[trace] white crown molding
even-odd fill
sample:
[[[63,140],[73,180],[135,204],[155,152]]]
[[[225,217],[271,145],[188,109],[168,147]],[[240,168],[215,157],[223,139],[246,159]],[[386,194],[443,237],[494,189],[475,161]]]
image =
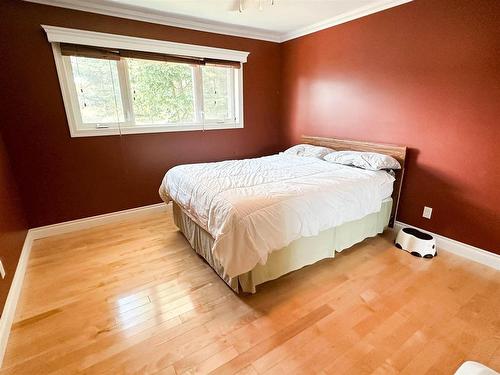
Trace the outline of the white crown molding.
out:
[[[382,0],[376,3],[366,6],[360,7],[352,11],[346,12],[337,16],[299,29],[282,35],[281,40],[282,42],[290,40],[335,26],[344,23],[366,16],[400,5],[413,1],[414,0]]]
[[[275,42],[281,42],[280,34],[275,32],[238,25],[234,25],[211,21],[198,19],[193,17],[176,15],[169,13],[123,4],[119,4],[105,0],[98,1],[94,0],[23,0],[30,2],[59,7],[123,18],[158,24],[207,32],[268,41]]]
[[[381,0],[372,5],[364,6],[337,16],[291,32],[283,33],[238,25],[229,24],[159,11],[131,5],[120,4],[107,0],[23,0],[30,2],[82,11],[135,20],[201,31],[280,43],[306,35],[384,10],[409,2],[414,0]]]
[[[401,222],[396,221],[393,231],[397,232],[405,227],[409,227],[417,229],[423,232],[428,233],[433,236],[436,240],[437,247],[441,250],[449,252],[476,262],[493,268],[500,271],[500,255],[460,242],[438,234]]]
[[[246,63],[249,52],[210,47],[172,42],[113,34],[66,28],[53,26],[41,25],[45,31],[49,42],[64,43],[70,43],[100,47],[103,47],[161,53],[204,58],[210,58],[234,61]]]

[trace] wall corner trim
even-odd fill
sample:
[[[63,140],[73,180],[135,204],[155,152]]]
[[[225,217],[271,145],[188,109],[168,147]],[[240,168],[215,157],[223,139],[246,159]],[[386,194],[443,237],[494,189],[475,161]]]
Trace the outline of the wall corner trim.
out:
[[[33,242],[33,238],[30,232],[28,230],[24,243],[9,292],[2,313],[0,320],[0,368],[2,367],[4,356],[6,349],[18,301],[20,296],[28,262]]]
[[[29,2],[98,14],[109,16],[135,20],[145,22],[212,33],[267,41],[277,43],[281,41],[281,34],[277,32],[247,26],[235,25],[188,16],[185,16],[152,9],[139,6],[135,6],[108,0],[23,0]]]
[[[435,237],[437,246],[441,250],[446,251],[473,261],[490,267],[500,271],[500,255],[463,243],[441,235],[417,227],[398,221],[396,221],[394,228],[395,233],[404,227],[411,227],[430,234]]]
[[[354,10],[340,14],[332,18],[321,21],[287,33],[282,34],[281,38],[281,42],[285,42],[294,39],[310,34],[335,26],[357,19],[407,3],[414,0],[382,0],[371,4],[360,7]]]
[[[322,30],[400,5],[413,1],[414,0],[379,0],[371,4],[362,6],[316,23],[305,26],[289,32],[283,32],[232,24],[166,12],[153,9],[105,0],[23,0],[29,2],[104,15],[147,22],[188,29],[233,36],[280,43]]]

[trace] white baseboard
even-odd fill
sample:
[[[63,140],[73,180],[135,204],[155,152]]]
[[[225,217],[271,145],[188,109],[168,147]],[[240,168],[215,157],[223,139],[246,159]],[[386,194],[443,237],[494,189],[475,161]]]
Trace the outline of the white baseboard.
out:
[[[20,296],[28,262],[32,246],[33,238],[28,230],[14,276],[2,313],[0,320],[0,367],[2,366],[4,355],[6,350],[7,344],[15,314],[17,303]]]
[[[90,228],[106,224],[149,213],[165,211],[167,206],[165,203],[159,203],[151,205],[105,214],[79,219],[55,224],[46,226],[38,227],[29,230],[33,240],[71,232]]]
[[[34,240],[60,234],[62,234],[123,220],[140,215],[149,213],[166,211],[167,205],[162,203],[126,210],[80,219],[47,226],[30,229],[27,234],[21,253],[14,277],[0,320],[0,367],[1,367],[14,317],[18,299],[20,295],[25,274],[32,246]],[[442,250],[450,252],[496,269],[500,271],[500,256],[495,254],[448,238],[401,222],[396,221],[394,228],[395,232],[404,227],[412,227],[431,234],[436,238],[437,246]]]
[[[394,229],[397,233],[402,227],[411,227],[430,234],[436,239],[436,244],[439,249],[445,251],[452,253],[495,269],[500,270],[500,255],[454,240],[440,235],[402,222],[396,221],[395,224]]]
[[[167,205],[163,203],[110,213],[51,225],[29,229],[25,240],[11,286],[6,301],[0,320],[0,368],[1,368],[15,314],[17,303],[19,299],[26,270],[32,246],[34,240],[60,234],[62,234],[123,220],[145,214],[149,213],[166,211]]]

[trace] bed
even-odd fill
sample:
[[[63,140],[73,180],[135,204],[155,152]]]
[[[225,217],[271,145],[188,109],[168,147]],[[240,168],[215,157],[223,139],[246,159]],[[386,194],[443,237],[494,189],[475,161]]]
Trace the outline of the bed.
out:
[[[258,285],[326,258],[333,258],[335,254],[365,239],[383,232],[386,227],[394,224],[404,170],[406,147],[328,138],[303,136],[302,143],[327,147],[337,150],[369,151],[390,155],[403,166],[393,174],[383,171],[370,171],[354,167],[329,163],[320,159],[279,154],[258,158],[176,166],[167,172],[160,187],[160,195],[165,202],[172,202],[174,221],[193,248],[235,292],[255,293]]]

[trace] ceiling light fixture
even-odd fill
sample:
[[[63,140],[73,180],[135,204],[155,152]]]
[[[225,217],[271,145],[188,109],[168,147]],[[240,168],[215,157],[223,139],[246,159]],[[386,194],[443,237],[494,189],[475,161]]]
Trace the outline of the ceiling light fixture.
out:
[[[258,7],[259,11],[262,11],[264,6],[264,3],[268,1],[269,1],[271,6],[274,6],[275,4],[275,0],[258,0]],[[239,0],[239,3],[238,10],[241,14],[242,13],[244,9],[244,0]]]

